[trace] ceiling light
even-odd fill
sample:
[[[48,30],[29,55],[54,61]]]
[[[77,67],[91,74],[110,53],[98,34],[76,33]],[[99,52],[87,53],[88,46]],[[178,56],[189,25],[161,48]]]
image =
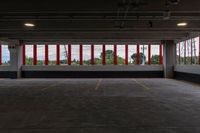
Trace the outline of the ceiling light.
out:
[[[187,26],[187,23],[185,22],[180,22],[182,23],[179,23],[176,25],[180,27]]]
[[[27,27],[33,27],[36,26],[32,23],[25,23],[24,25]]]

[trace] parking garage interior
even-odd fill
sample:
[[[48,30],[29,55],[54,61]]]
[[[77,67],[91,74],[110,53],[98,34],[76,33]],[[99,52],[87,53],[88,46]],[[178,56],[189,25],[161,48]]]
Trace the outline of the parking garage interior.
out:
[[[199,6],[200,2],[197,0],[190,1],[186,0],[156,0],[152,1],[148,0],[99,0],[95,1],[89,0],[81,1],[77,0],[59,1],[27,1],[23,0],[13,1],[9,0],[5,1],[1,1],[0,16],[0,132],[5,133],[74,133],[78,132],[85,133],[95,132],[116,133],[130,133],[134,132],[139,133],[200,133],[200,127],[200,34],[200,10]]]

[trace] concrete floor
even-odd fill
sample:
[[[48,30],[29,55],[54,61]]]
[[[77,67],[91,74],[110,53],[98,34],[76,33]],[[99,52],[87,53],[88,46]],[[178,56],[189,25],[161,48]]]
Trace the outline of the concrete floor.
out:
[[[0,133],[200,133],[200,85],[168,79],[24,79],[18,80],[4,79],[0,79]]]

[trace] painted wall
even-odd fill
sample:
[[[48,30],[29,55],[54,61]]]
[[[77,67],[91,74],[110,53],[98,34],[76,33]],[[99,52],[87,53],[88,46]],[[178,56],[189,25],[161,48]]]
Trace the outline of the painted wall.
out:
[[[175,72],[180,72],[185,73],[196,74],[200,75],[200,65],[176,65],[174,69]]]

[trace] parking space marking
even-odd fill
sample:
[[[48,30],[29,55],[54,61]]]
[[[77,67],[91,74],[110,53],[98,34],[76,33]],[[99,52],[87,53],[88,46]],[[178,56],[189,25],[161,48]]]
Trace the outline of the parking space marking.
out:
[[[59,86],[57,85],[64,83],[62,82],[57,82],[57,83],[50,85],[41,89],[43,91],[44,91],[53,87]]]
[[[98,90],[99,87],[102,81],[102,79],[99,79],[94,90]]]
[[[131,79],[134,81],[139,85],[145,89],[146,90],[150,90],[150,88],[141,83],[135,79]]]

